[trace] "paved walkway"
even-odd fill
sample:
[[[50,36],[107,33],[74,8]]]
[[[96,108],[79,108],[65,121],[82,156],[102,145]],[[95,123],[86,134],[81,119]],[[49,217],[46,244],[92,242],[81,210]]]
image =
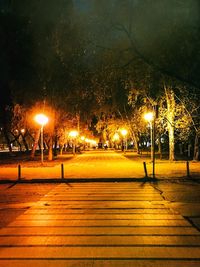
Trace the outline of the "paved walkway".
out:
[[[135,183],[74,183],[56,185],[47,194],[24,213],[20,215],[8,225],[0,230],[0,266],[27,266],[32,267],[53,266],[66,267],[70,266],[87,267],[145,267],[149,266],[158,267],[164,266],[173,267],[200,267],[200,232],[178,213],[167,207],[167,203],[156,189],[149,184]]]
[[[145,176],[143,164],[144,159],[140,159],[137,157],[129,159],[130,153],[126,153],[126,158],[122,153],[117,153],[111,150],[103,151],[95,150],[97,151],[88,151],[69,160],[64,162],[64,176],[66,179],[83,178],[85,179],[90,178],[94,179],[99,178],[142,178]],[[27,163],[21,164],[21,176],[23,180],[38,179],[61,179],[61,164],[54,162],[55,166],[49,167],[49,163],[45,162],[43,167],[39,167],[37,163],[34,167],[34,163],[31,165]],[[156,170],[156,177],[162,179],[181,178],[186,177],[187,172],[186,169],[186,162],[176,162],[170,163],[167,161],[156,161],[155,172]],[[17,165],[8,165],[6,166],[1,166],[0,171],[0,180],[18,180],[18,172]],[[200,163],[190,163],[190,170],[192,175],[194,174],[197,179],[200,177]],[[147,165],[148,174],[151,178],[152,172],[152,166],[148,158]]]

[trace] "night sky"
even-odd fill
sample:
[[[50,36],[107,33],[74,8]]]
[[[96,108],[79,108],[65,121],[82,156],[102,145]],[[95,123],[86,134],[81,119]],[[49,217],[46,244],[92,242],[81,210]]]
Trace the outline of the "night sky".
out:
[[[127,73],[135,77],[135,82],[140,88],[144,83],[140,78],[151,76],[156,82],[161,76],[199,89],[200,81],[200,56],[199,49],[200,45],[199,1],[195,0],[147,1],[130,0],[124,1],[115,0],[103,1],[80,0],[38,1],[32,1],[0,0],[1,18],[1,86],[6,99],[9,90],[12,98],[24,102],[29,98],[37,100],[37,94],[49,95],[52,90],[67,93],[71,90],[76,90],[77,80],[83,91],[90,87],[95,79],[102,79],[101,69],[109,69],[112,75],[112,71],[120,68]],[[110,86],[110,82],[103,78],[103,86]]]

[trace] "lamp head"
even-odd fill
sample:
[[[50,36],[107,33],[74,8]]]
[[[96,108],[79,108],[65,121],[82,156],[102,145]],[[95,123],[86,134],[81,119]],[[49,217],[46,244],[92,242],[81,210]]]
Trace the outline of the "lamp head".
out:
[[[35,121],[42,126],[43,126],[47,124],[49,119],[48,118],[45,114],[37,114],[35,117]]]
[[[69,136],[73,138],[76,138],[78,136],[78,132],[76,130],[72,130],[74,131],[69,132]]]
[[[121,134],[124,136],[126,136],[128,132],[126,129],[121,129]]]
[[[153,121],[154,117],[154,116],[153,112],[149,112],[144,114],[144,119],[149,122]]]

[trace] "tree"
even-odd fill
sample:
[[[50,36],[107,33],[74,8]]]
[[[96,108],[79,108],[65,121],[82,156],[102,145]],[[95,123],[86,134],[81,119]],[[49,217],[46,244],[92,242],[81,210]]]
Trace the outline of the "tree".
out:
[[[179,140],[187,140],[191,132],[192,120],[191,114],[188,112],[183,100],[180,99],[175,93],[175,89],[169,86],[165,85],[164,88],[164,93],[162,97],[160,98],[159,103],[159,110],[158,125],[159,129],[158,130],[162,133],[167,132],[169,140],[169,160],[173,161],[174,159],[175,161],[175,143]]]

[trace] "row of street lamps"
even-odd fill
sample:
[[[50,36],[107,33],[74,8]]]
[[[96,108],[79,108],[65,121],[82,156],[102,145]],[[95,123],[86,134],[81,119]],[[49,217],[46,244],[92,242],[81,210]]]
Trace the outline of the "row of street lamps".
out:
[[[43,164],[44,158],[44,152],[43,137],[43,129],[46,124],[47,124],[49,119],[48,118],[45,114],[37,114],[35,117],[35,121],[41,126],[40,130],[41,134],[41,139],[40,137],[41,141],[41,164]]]
[[[152,175],[154,179],[155,177],[155,112],[153,109],[153,112],[149,112],[144,114],[144,119],[149,123],[150,131],[150,137],[151,149],[151,153],[152,171]],[[120,129],[120,132],[123,137],[123,141],[124,145],[123,149],[124,153],[126,153],[127,147],[127,137],[128,131],[125,129]],[[118,141],[120,138],[118,133],[115,133],[113,137],[113,141]]]
[[[153,112],[149,112],[144,114],[144,119],[149,123],[150,129],[151,148],[151,154],[152,170],[152,177],[155,178],[155,112],[153,109]]]
[[[40,138],[41,144],[40,142],[41,152],[41,164],[43,164],[44,160],[44,144],[43,131],[44,127],[48,122],[49,121],[48,117],[44,114],[40,113],[42,114],[37,114],[34,118],[37,123],[41,126],[40,131]],[[73,130],[69,132],[69,137],[73,140],[72,147],[73,155],[77,154],[76,153],[76,145],[77,137],[79,136],[79,132],[75,130]],[[82,142],[88,143],[94,145],[96,145],[96,141],[91,139],[86,138],[83,136],[80,137],[80,138]]]
[[[148,122],[150,127],[151,145],[151,157],[152,167],[152,171],[153,179],[155,176],[155,112],[149,112],[144,114],[144,119]],[[46,115],[41,113],[42,114],[37,114],[35,117],[35,121],[41,126],[40,130],[41,136],[41,164],[43,164],[44,158],[44,154],[43,135],[43,130],[44,126],[48,123],[49,119]],[[79,134],[78,131],[74,130],[69,133],[69,135],[73,140],[73,154],[75,154],[76,146],[76,140]],[[123,137],[124,148],[123,146],[124,153],[126,153],[127,147],[127,137],[128,131],[125,129],[121,129],[120,132]],[[96,142],[88,139],[83,136],[81,136],[81,140],[87,142]],[[115,141],[119,140],[119,135],[120,134],[116,133],[113,137],[113,141]]]
[[[127,148],[127,136],[128,132],[127,130],[123,128],[124,129],[120,129],[119,131],[121,134],[123,138],[123,149],[124,153],[126,152]],[[120,138],[119,134],[117,133],[115,133],[112,139],[114,142],[119,140]]]

